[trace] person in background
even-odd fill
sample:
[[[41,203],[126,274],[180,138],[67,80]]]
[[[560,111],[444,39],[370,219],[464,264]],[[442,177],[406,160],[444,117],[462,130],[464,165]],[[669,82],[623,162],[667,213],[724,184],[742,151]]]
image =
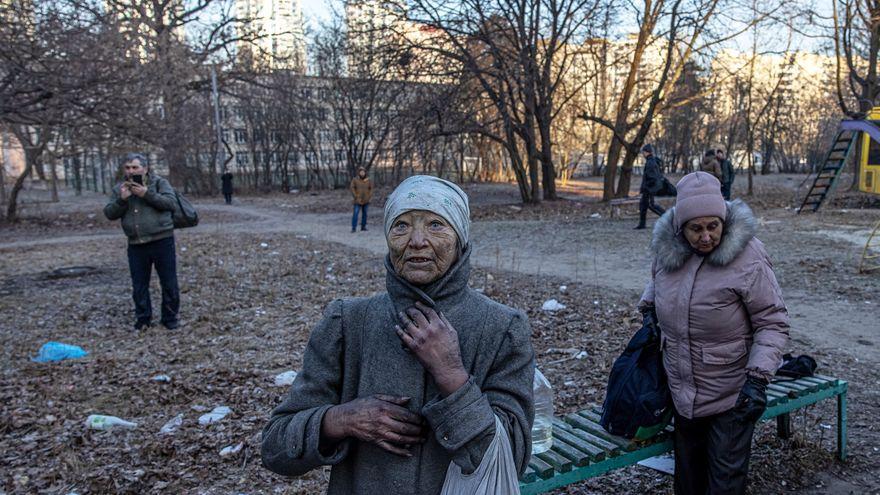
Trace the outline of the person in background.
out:
[[[650,210],[660,216],[665,212],[664,208],[656,204],[654,198],[662,186],[663,182],[663,176],[660,167],[660,162],[654,154],[654,147],[650,144],[645,144],[642,148],[642,152],[645,159],[644,171],[640,188],[639,219],[639,224],[634,228],[637,230],[646,228],[647,211]]]
[[[372,196],[373,187],[371,182],[364,167],[358,167],[357,176],[353,178],[350,184],[350,188],[353,198],[353,206],[354,208],[352,220],[352,228],[351,232],[356,233],[359,213],[361,217],[361,231],[366,231],[368,206]]]
[[[132,294],[135,306],[135,329],[140,330],[152,325],[152,311],[149,288],[153,266],[158,274],[162,293],[161,322],[168,330],[178,328],[180,300],[176,268],[176,256],[172,214],[176,205],[176,194],[168,181],[151,171],[146,158],[142,154],[130,153],[123,158],[124,181],[113,188],[111,199],[104,208],[104,215],[110,220],[121,219],[122,228],[128,239],[128,260],[133,289]]]
[[[530,458],[534,412],[533,385],[535,362],[530,329],[525,313],[497,302],[470,288],[470,215],[467,195],[454,183],[430,176],[413,176],[402,182],[388,198],[384,212],[384,229],[388,250],[384,265],[386,290],[374,296],[333,300],[310,336],[303,357],[302,367],[284,401],[274,410],[262,436],[262,464],[272,471],[287,476],[299,476],[326,464],[330,466],[328,495],[415,495],[440,493],[452,462],[468,475],[476,470],[496,435],[508,435],[517,473],[523,473]]]
[[[711,149],[706,151],[704,156],[700,164],[700,171],[706,172],[714,176],[720,182],[722,178],[722,171],[721,166],[716,156],[716,151]]]
[[[221,179],[222,185],[221,190],[223,195],[225,199],[226,204],[232,204],[233,186],[233,173],[227,171],[221,175]]]
[[[724,198],[729,201],[731,199],[732,187],[735,177],[735,171],[730,160],[726,158],[724,149],[720,147],[716,149],[716,158],[720,163],[722,171],[721,187],[721,191]]]
[[[746,494],[751,443],[756,421],[762,416],[767,404],[766,389],[782,360],[782,353],[789,336],[789,317],[771,262],[762,242],[756,236],[758,222],[750,208],[740,200],[726,203],[721,194],[719,181],[707,172],[693,172],[678,182],[676,203],[655,225],[651,247],[653,255],[652,273],[639,304],[640,310],[654,306],[660,327],[663,363],[674,405],[674,492],[680,495],[707,494]]]

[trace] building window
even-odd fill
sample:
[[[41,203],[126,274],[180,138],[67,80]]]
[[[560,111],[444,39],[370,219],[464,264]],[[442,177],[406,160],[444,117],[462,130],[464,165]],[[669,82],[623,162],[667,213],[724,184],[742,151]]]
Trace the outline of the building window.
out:
[[[247,142],[247,133],[246,129],[235,129],[235,142],[239,144],[242,144]]]
[[[248,165],[249,161],[248,153],[244,152],[237,152],[235,158],[236,158],[236,162],[239,167],[244,167]]]

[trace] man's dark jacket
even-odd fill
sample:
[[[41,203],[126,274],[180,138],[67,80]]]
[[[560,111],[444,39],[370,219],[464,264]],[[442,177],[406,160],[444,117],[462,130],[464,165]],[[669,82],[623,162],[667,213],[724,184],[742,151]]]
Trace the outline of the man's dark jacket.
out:
[[[640,193],[644,194],[645,193],[656,195],[661,189],[663,182],[663,176],[660,167],[660,161],[652,154],[646,158],[644,169],[644,172],[640,189]]]

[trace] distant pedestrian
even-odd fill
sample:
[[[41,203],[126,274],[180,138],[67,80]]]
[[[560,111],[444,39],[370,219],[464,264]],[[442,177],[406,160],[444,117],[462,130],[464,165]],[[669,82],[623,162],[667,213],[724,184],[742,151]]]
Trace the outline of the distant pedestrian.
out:
[[[367,231],[367,212],[369,203],[372,197],[373,186],[370,180],[367,176],[367,170],[363,167],[359,167],[357,177],[353,178],[350,184],[350,188],[353,198],[353,206],[354,208],[352,220],[352,228],[351,232],[356,232],[359,214],[361,217],[361,231]]]
[[[700,164],[700,171],[709,173],[716,177],[720,182],[722,179],[722,171],[721,166],[716,156],[716,151],[711,149],[706,151],[704,156]]]
[[[645,144],[642,148],[642,153],[645,159],[644,171],[640,188],[639,223],[635,229],[637,230],[646,228],[646,223],[647,211],[650,210],[660,216],[665,212],[664,208],[656,204],[654,200],[655,195],[659,192],[663,185],[663,177],[659,160],[654,154],[654,147],[650,144]]]
[[[222,187],[221,189],[225,199],[225,204],[232,204],[233,184],[232,186],[233,178],[233,174],[227,171],[221,175]]]
[[[732,187],[735,177],[735,171],[730,160],[726,158],[724,148],[719,148],[715,150],[716,158],[720,163],[722,172],[721,187],[722,194],[725,199],[729,201],[731,198]]]
[[[113,188],[111,201],[104,207],[104,214],[110,220],[121,219],[122,227],[128,238],[128,259],[133,289],[132,294],[135,306],[135,329],[139,330],[151,325],[152,311],[149,289],[153,265],[158,275],[162,292],[161,322],[168,330],[179,327],[179,292],[176,269],[176,257],[172,215],[176,204],[175,191],[167,180],[151,172],[146,158],[142,154],[130,153],[123,159],[124,181]]]

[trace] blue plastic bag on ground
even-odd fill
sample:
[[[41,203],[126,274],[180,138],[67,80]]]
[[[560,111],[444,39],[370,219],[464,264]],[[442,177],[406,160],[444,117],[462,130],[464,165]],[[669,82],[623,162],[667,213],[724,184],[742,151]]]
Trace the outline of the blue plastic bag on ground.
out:
[[[88,352],[78,346],[55,342],[47,342],[41,347],[37,356],[31,359],[35,362],[47,362],[58,361],[68,359],[76,359],[88,355]]]

